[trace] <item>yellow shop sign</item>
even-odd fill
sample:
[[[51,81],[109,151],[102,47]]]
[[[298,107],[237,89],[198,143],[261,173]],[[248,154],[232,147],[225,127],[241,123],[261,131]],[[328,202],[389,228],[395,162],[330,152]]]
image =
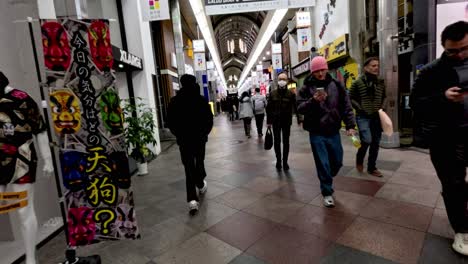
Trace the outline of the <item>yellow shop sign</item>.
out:
[[[332,42],[319,49],[318,53],[323,56],[325,57],[328,62],[341,58],[348,56],[347,38],[348,36],[349,35],[345,34]]]

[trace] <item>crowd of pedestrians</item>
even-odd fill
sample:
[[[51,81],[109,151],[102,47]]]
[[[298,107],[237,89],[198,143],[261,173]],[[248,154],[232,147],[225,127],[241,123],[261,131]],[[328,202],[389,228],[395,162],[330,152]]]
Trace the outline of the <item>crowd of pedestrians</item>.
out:
[[[364,174],[364,161],[368,151],[367,174],[377,177],[383,176],[376,166],[382,133],[381,114],[386,109],[386,89],[384,80],[379,77],[380,63],[378,57],[371,57],[363,63],[363,74],[354,82],[348,91],[341,83],[329,74],[329,67],[325,58],[314,54],[310,64],[310,74],[297,94],[287,88],[289,80],[286,71],[277,75],[277,89],[272,90],[267,98],[256,88],[253,96],[249,91],[244,91],[240,97],[231,97],[222,102],[222,108],[228,112],[230,121],[243,120],[246,138],[251,138],[251,122],[255,118],[258,137],[262,139],[265,114],[267,127],[272,128],[277,170],[289,170],[288,158],[290,145],[289,140],[294,114],[298,123],[307,131],[322,193],[324,207],[335,207],[333,181],[343,164],[343,149],[340,132],[344,125],[347,136],[355,136],[358,132],[361,143],[356,155],[356,170]],[[453,248],[461,254],[468,255],[468,184],[466,180],[468,160],[468,22],[458,22],[447,27],[442,33],[441,40],[445,51],[442,57],[428,65],[421,71],[415,82],[410,99],[415,121],[415,145],[429,147],[431,159],[442,185],[442,193],[450,222],[456,233]],[[198,188],[200,196],[206,192],[208,184],[204,180],[206,173],[204,167],[205,145],[213,124],[213,117],[206,101],[199,93],[199,89],[194,76],[184,75],[181,79],[182,88],[180,92],[172,101],[169,108],[169,124],[171,130],[177,138],[187,178],[187,199],[191,213],[196,213],[199,206]]]

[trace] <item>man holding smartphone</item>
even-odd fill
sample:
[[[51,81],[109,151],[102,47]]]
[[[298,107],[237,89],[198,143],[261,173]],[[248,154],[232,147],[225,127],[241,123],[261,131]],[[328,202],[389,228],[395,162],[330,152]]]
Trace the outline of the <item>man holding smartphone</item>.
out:
[[[466,170],[468,163],[468,90],[466,86],[468,75],[468,22],[461,21],[446,27],[442,33],[441,40],[445,51],[442,57],[423,68],[415,82],[410,99],[410,105],[414,112],[415,125],[414,144],[418,146],[429,147],[431,159],[442,185],[442,194],[450,222],[456,234],[452,248],[460,254],[468,255],[468,185],[466,177]]]
[[[332,78],[328,71],[328,65],[326,59],[320,55],[312,59],[311,64],[311,76],[305,82],[305,84],[298,94],[298,113],[304,115],[303,128],[309,132],[311,146],[319,179],[321,184],[321,190],[323,197],[323,202],[326,207],[334,207],[333,191],[333,179],[337,174],[342,166],[343,158],[343,151],[340,134],[341,125],[343,120],[346,126],[348,136],[355,134],[355,120],[349,96],[343,85],[338,81]]]

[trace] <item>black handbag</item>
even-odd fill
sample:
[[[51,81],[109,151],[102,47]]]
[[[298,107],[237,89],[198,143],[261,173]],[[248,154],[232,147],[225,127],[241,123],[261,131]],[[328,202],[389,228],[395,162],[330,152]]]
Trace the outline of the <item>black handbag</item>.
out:
[[[272,128],[268,128],[266,132],[264,144],[264,149],[267,150],[268,150],[272,149],[273,145],[273,135],[271,129]]]

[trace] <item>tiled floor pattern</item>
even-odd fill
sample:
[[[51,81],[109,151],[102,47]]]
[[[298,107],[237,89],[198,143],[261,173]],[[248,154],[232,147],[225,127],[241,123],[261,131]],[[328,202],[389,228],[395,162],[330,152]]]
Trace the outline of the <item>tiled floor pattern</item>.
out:
[[[374,264],[402,263],[409,264],[443,263],[466,264],[468,260],[454,253],[450,248],[452,233],[440,194],[440,185],[426,154],[402,149],[382,149],[378,166],[386,175],[381,179],[357,173],[353,166],[355,151],[347,138],[343,137],[345,152],[344,166],[335,180],[337,206],[333,209],[323,208],[318,182],[306,133],[294,125],[291,138],[290,172],[277,172],[274,166],[274,152],[263,150],[261,138],[246,139],[243,134],[241,121],[230,123],[223,116],[216,119],[216,124],[207,147],[206,161],[209,189],[203,201],[200,213],[194,217],[189,216],[186,209],[184,175],[177,147],[172,147],[150,164],[150,175],[133,178],[139,223],[142,233],[142,240],[100,244],[78,249],[81,255],[100,254],[104,263],[123,264],[151,264],[182,263],[205,264],[299,264],[303,263]],[[56,263],[62,260],[65,239],[60,235],[39,250],[40,263]]]

